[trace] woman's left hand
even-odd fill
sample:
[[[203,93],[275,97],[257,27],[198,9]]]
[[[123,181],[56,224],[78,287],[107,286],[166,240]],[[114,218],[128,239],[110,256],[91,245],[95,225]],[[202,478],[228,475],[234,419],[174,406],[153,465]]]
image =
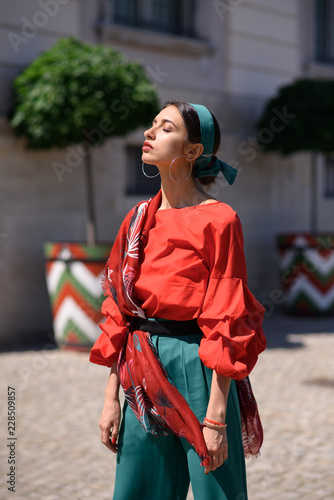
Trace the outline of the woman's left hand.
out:
[[[211,461],[211,466],[205,468],[205,474],[207,474],[211,471],[213,471],[220,467],[228,457],[228,445],[226,432],[226,428],[219,430],[212,429],[207,427],[203,427],[203,434],[209,454]]]

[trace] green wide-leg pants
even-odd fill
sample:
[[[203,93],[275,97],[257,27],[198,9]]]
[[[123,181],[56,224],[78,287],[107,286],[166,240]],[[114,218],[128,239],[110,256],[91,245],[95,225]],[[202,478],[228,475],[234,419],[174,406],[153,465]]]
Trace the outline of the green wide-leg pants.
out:
[[[235,383],[232,379],[228,398],[226,415],[228,446],[228,458],[221,467],[206,475],[197,454],[184,438],[179,438],[174,435],[162,436],[154,436],[143,429],[129,406],[125,403],[123,410],[123,417],[119,436],[116,472],[116,481],[113,500],[186,500],[190,480],[195,500],[247,500],[247,494],[245,464],[240,425],[240,412]],[[212,372],[203,365],[198,355],[200,337],[196,335],[175,337],[160,335],[152,335],[152,339],[159,356],[171,379],[186,400],[198,419],[202,421],[205,416],[210,393]]]

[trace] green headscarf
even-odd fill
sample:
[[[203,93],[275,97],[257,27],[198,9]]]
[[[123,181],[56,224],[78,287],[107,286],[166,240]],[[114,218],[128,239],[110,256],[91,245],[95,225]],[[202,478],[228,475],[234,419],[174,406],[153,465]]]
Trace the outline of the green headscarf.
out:
[[[199,117],[201,134],[201,143],[204,148],[202,155],[196,159],[195,166],[196,168],[195,177],[201,178],[209,176],[217,176],[221,171],[229,184],[232,185],[238,172],[236,169],[226,163],[215,157],[213,163],[212,160],[213,150],[214,146],[215,132],[214,122],[211,113],[206,107],[202,105],[189,103],[196,111]],[[210,164],[210,168],[206,167]]]

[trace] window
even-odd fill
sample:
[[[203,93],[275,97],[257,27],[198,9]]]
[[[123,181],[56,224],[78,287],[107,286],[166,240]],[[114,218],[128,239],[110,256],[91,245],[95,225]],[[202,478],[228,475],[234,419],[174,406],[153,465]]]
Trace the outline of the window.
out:
[[[334,0],[315,0],[315,57],[317,61],[334,64]]]
[[[116,0],[114,8],[114,22],[119,24],[130,25],[135,26],[138,22],[138,0]]]
[[[142,171],[142,162],[141,158],[142,154],[142,148],[137,146],[128,146],[126,149],[126,195],[154,195],[160,190],[160,175],[153,178],[147,178]],[[149,175],[154,175],[158,173],[157,167],[145,164],[145,172]]]
[[[328,197],[334,197],[334,158],[326,158],[325,167],[325,196]]]
[[[195,4],[194,0],[114,0],[112,19],[114,23],[144,29],[189,37],[194,37],[194,18]]]

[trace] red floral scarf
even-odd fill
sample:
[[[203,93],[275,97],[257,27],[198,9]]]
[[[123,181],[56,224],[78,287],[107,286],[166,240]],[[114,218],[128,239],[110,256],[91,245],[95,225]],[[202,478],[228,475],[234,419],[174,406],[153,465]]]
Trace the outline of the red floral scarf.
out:
[[[106,266],[104,288],[106,294],[112,296],[123,315],[128,328],[127,344],[121,350],[118,363],[118,374],[127,402],[145,430],[154,434],[174,434],[187,440],[195,449],[201,460],[201,465],[210,465],[210,459],[202,433],[202,427],[186,401],[173,384],[160,360],[151,340],[150,333],[136,330],[131,325],[136,317],[146,318],[145,313],[139,305],[135,295],[134,284],[140,265],[140,250],[145,246],[148,233],[153,223],[155,214],[161,202],[161,190],[154,198],[138,204],[124,221],[114,244]],[[257,455],[262,444],[263,434],[255,400],[247,377],[237,382],[241,413],[242,431],[245,455]]]

